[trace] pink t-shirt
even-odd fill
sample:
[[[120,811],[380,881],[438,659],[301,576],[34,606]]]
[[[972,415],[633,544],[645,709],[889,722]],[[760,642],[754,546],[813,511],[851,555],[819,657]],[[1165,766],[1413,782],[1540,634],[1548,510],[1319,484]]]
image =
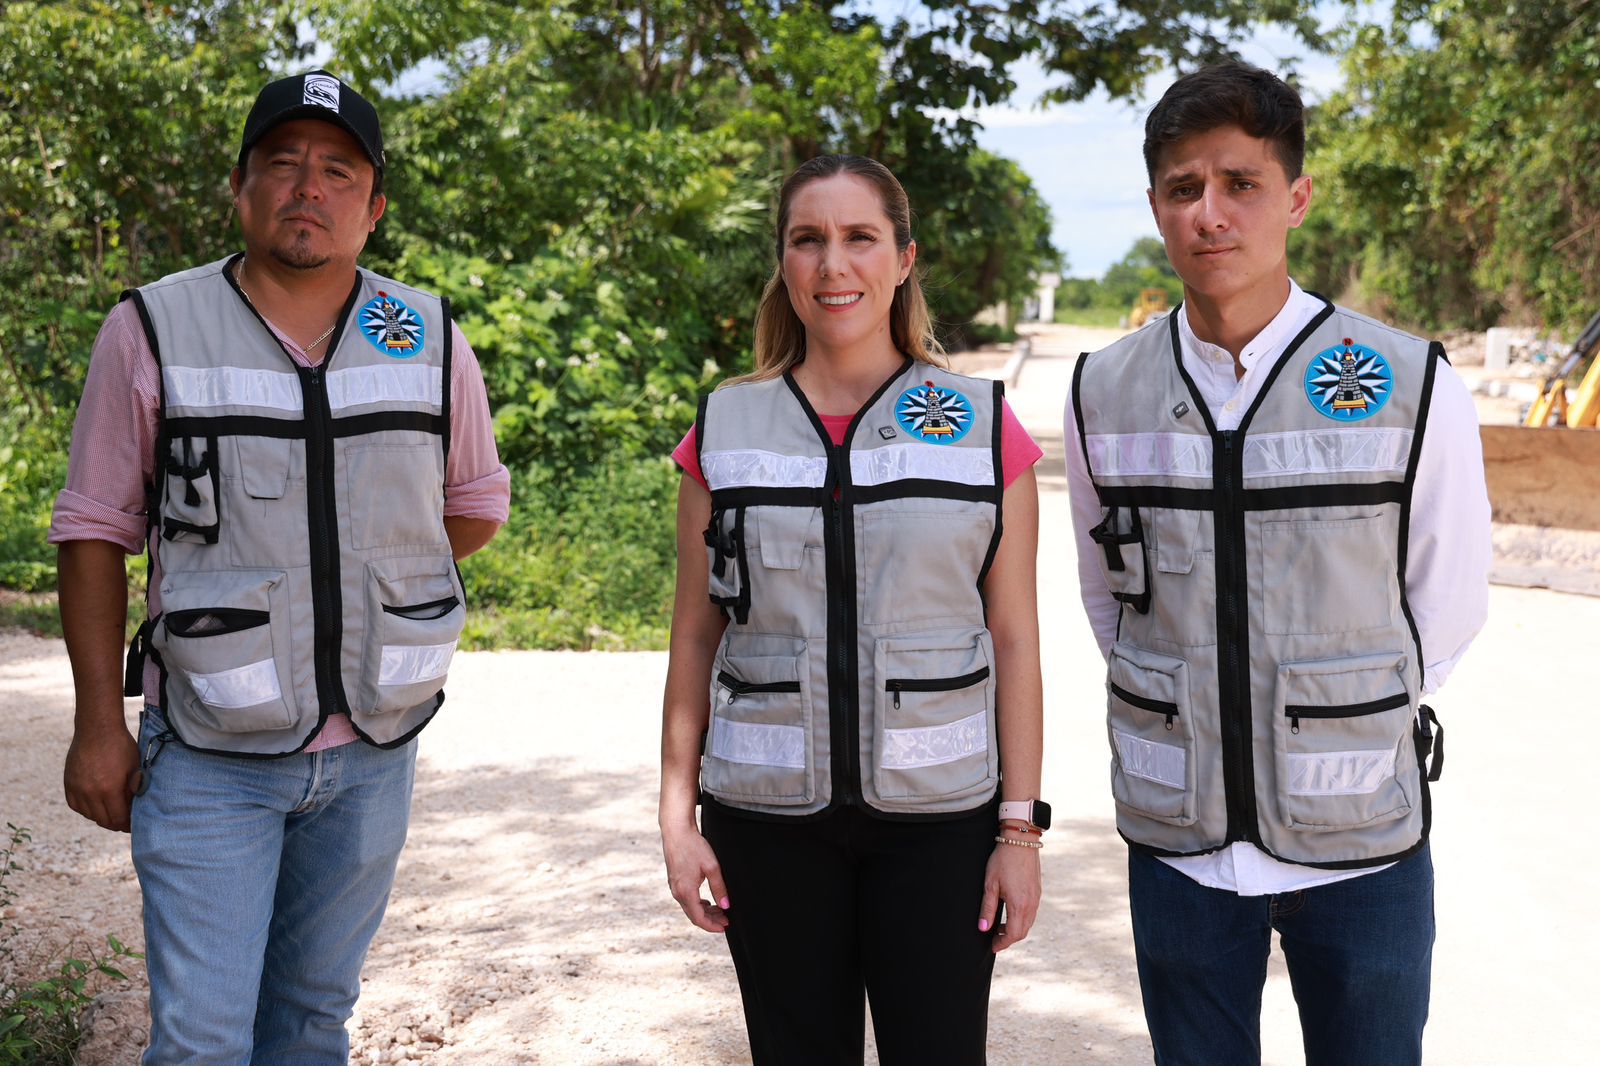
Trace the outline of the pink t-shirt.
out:
[[[145,550],[147,523],[144,486],[153,476],[159,417],[159,371],[133,302],[123,300],[108,314],[96,340],[74,427],[66,485],[55,501],[48,541],[99,540],[115,543],[132,555]],[[509,513],[510,477],[498,458],[484,384],[476,357],[459,328],[452,322],[451,443],[447,461],[444,514],[505,523]],[[332,715],[305,751],[321,750],[357,739],[346,715]],[[322,361],[308,356],[294,341],[274,327],[273,332],[296,362],[309,367]],[[159,557],[151,562],[149,609],[152,616],[161,611]],[[144,682],[147,698],[157,699],[159,672],[147,661]]]
[[[1001,451],[1004,485],[1009,487],[1021,473],[1027,470],[1043,456],[1042,450],[1018,420],[1007,402],[1002,398]],[[672,458],[690,478],[710,490],[698,463],[695,429],[692,425],[672,454]],[[853,414],[837,415],[819,414],[820,419],[835,445],[843,444]]]

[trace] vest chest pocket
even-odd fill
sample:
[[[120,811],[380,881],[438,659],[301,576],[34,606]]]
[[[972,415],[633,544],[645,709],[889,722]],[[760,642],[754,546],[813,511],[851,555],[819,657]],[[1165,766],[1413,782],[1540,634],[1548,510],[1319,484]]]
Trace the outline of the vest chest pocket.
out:
[[[1264,598],[1265,630],[1274,635],[1331,634],[1391,625],[1398,615],[1398,581],[1392,553],[1396,535],[1394,524],[1377,515],[1343,519],[1264,522],[1261,528],[1262,579],[1271,593]],[[1373,581],[1373,560],[1388,560],[1377,581]]]
[[[710,692],[711,710],[701,771],[703,789],[719,800],[774,805],[797,805],[811,802],[815,796],[811,708],[808,679],[804,672],[806,641],[762,636],[763,643],[791,645],[794,651],[775,655],[743,654],[726,644],[714,662]],[[776,650],[776,647],[751,648],[747,650]]]
[[[1157,638],[1193,648],[1217,643],[1215,602],[1216,598],[1215,554],[1207,537],[1211,516],[1196,510],[1157,509],[1149,513],[1151,544],[1150,558],[1152,587],[1149,634]]]
[[[1404,759],[1412,751],[1412,698],[1404,681],[1405,656],[1395,653],[1334,660],[1283,663],[1278,670],[1274,730],[1277,795],[1282,824],[1289,829],[1314,832],[1354,828],[1404,817],[1412,809],[1412,795],[1402,782],[1415,783],[1416,769]]]
[[[430,548],[448,543],[443,523],[443,472],[441,446],[432,442],[424,444],[368,444],[349,447],[344,457],[346,478],[345,485],[351,545],[358,549],[399,547]]]
[[[388,713],[412,709],[437,695],[442,689],[465,619],[465,608],[449,560],[439,557],[384,559],[368,564],[367,636],[363,648],[361,675],[357,693],[357,709],[371,713]]]
[[[218,457],[218,438],[212,437],[179,437],[168,442],[169,450],[165,467],[160,519],[162,539],[172,541],[211,544],[218,543],[220,528]]]
[[[307,514],[306,487],[303,465],[296,466],[297,450],[304,446],[292,439],[255,436],[235,436],[225,444],[231,460],[222,481],[230,513],[227,541],[233,564],[243,567],[270,565],[288,567],[305,565],[307,550],[303,535],[295,531],[304,529]]]
[[[1191,825],[1196,819],[1196,764],[1186,661],[1118,642],[1114,645],[1108,667],[1108,731],[1113,753],[1112,788],[1115,803],[1138,814],[1173,825]]]
[[[295,700],[288,665],[289,644],[286,575],[276,571],[229,571],[221,572],[181,572],[168,575],[161,585],[163,612],[151,639],[168,674],[167,698],[176,705],[166,709],[181,722],[185,714],[220,732],[243,733],[287,729],[296,723]]]
[[[869,511],[860,515],[861,563],[858,569],[860,622],[871,625],[910,622],[942,622],[947,625],[979,622],[982,617],[982,605],[975,583],[994,531],[993,514],[954,509],[909,511],[889,509]]]
[[[979,629],[907,638],[881,638],[875,643],[874,788],[885,799],[953,800],[990,791],[998,778],[998,750],[991,733],[994,715],[996,681],[992,667],[992,645],[987,631]]]

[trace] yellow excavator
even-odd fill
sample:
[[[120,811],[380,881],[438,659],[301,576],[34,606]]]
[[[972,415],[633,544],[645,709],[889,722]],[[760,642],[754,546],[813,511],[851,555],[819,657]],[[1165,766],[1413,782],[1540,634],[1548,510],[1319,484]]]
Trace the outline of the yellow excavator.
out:
[[[1600,531],[1600,442],[1600,357],[1600,313],[1594,314],[1564,360],[1544,382],[1522,425],[1481,426],[1487,483],[1496,521]],[[1587,359],[1591,361],[1572,398],[1568,399],[1568,380]]]
[[[1165,313],[1169,308],[1169,298],[1167,290],[1163,288],[1147,288],[1141,290],[1137,301],[1129,314],[1128,323],[1131,328],[1137,329],[1143,326],[1150,319]]]

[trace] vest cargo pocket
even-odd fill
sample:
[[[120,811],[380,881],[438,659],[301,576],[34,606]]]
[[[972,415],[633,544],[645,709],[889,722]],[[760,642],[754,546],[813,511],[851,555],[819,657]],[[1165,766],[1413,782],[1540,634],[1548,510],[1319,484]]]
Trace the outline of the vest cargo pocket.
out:
[[[806,643],[785,638],[763,637],[765,643],[793,646],[794,652],[775,655],[738,654],[726,644],[715,660],[710,690],[711,712],[701,770],[702,788],[718,800],[776,805],[797,805],[811,802],[815,797],[809,691],[802,674]]]
[[[216,437],[183,437],[170,440],[160,510],[161,537],[168,541],[214,544],[219,540],[220,520],[218,497],[218,442]]]
[[[367,565],[369,581],[367,629],[356,709],[370,713],[390,713],[414,708],[440,693],[465,620],[465,610],[450,561],[440,557],[375,560]]]
[[[296,717],[292,687],[286,668],[288,632],[285,573],[277,571],[187,572],[169,574],[160,587],[163,612],[151,638],[168,676],[166,699],[176,705],[167,709],[170,716],[191,717],[212,730],[229,733],[282,730],[294,725]]]
[[[1407,690],[1403,672],[1407,662],[1403,654],[1389,653],[1343,659],[1284,663],[1278,669],[1274,729],[1277,794],[1282,824],[1289,829],[1314,832],[1348,829],[1401,818],[1410,813],[1415,787],[1409,792],[1405,784],[1415,780],[1412,697]]]
[[[1107,511],[1101,523],[1090,530],[1090,538],[1103,549],[1100,558],[1102,571],[1112,596],[1119,602],[1131,607],[1140,614],[1149,613],[1151,597],[1148,566],[1148,551],[1139,511],[1135,508],[1111,507]]]
[[[904,638],[880,638],[875,645],[875,709],[873,729],[873,779],[876,792],[883,799],[954,800],[991,791],[998,777],[998,751],[991,735],[996,682],[992,668],[992,647],[987,630],[960,630],[938,635]]]
[[[703,535],[708,551],[709,579],[709,594],[712,603],[722,608],[725,615],[733,622],[742,625],[748,622],[750,603],[749,563],[745,526],[746,507],[713,509],[710,523]]]
[[[1134,813],[1173,825],[1191,825],[1196,819],[1196,771],[1186,661],[1118,642],[1113,647],[1108,666],[1108,732],[1112,749],[1112,789],[1115,802]]]

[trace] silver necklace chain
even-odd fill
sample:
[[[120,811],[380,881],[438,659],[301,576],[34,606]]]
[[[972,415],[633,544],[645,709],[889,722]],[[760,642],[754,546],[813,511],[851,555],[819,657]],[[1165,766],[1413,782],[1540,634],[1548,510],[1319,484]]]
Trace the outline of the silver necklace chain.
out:
[[[302,346],[302,350],[308,354],[330,336],[339,325],[339,320],[336,318],[333,324],[314,340]],[[240,265],[235,271],[235,280],[240,292],[250,306],[265,318],[245,288],[242,281],[242,261]]]

